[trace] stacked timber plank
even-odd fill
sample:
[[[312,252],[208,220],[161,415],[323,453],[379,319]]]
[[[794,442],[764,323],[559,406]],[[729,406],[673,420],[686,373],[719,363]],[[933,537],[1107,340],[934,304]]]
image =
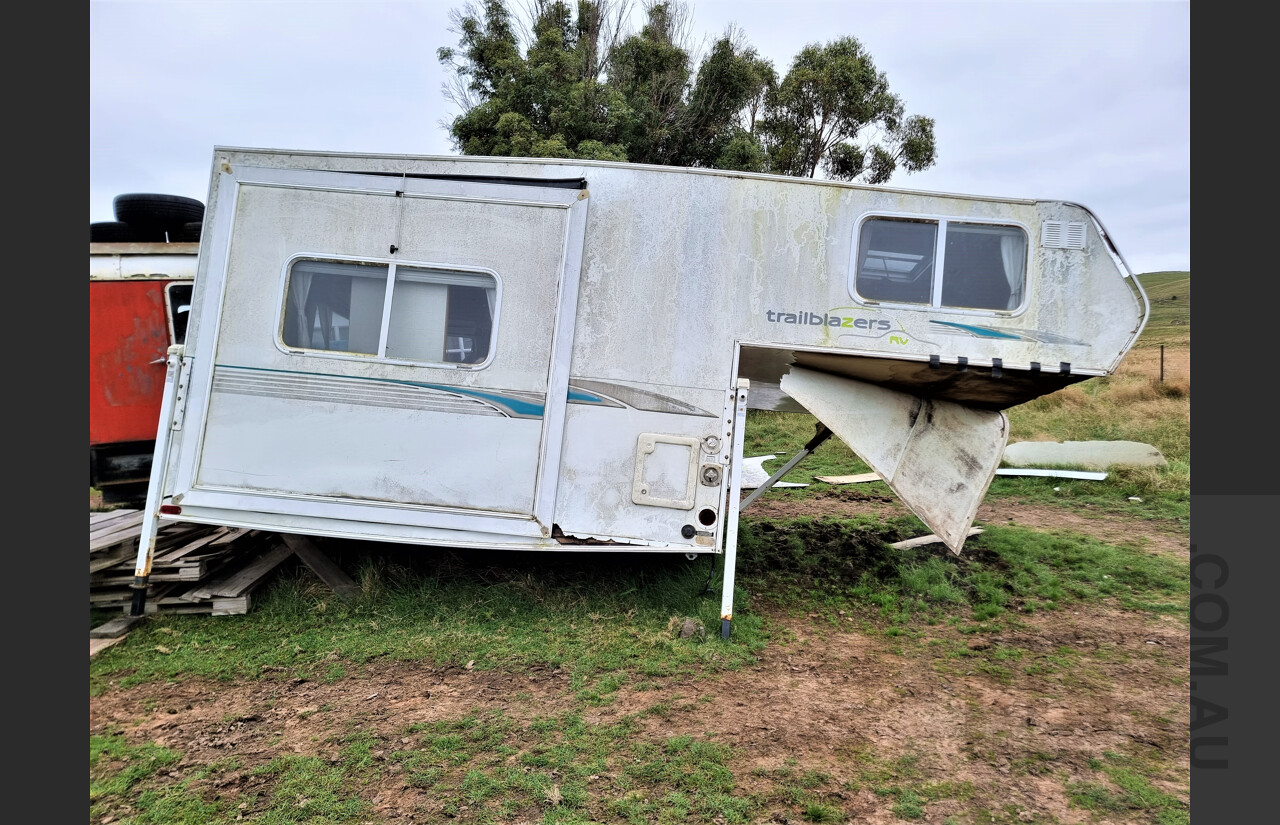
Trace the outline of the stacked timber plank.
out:
[[[209,613],[216,615],[235,615],[248,613],[253,589],[293,551],[281,542],[279,535],[254,530],[174,522],[160,521],[146,598],[146,612]],[[140,510],[120,509],[110,512],[90,512],[90,604],[91,608],[129,610],[143,517]]]

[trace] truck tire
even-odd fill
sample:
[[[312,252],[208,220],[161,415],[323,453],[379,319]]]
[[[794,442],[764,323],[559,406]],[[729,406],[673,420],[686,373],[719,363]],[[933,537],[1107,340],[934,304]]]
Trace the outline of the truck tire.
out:
[[[185,222],[177,231],[169,230],[169,242],[199,242],[202,230],[202,221]]]
[[[131,242],[137,239],[129,224],[121,221],[110,221],[106,222],[90,222],[90,243]]]
[[[136,227],[148,227],[165,231],[178,231],[185,223],[202,221],[205,209],[204,204],[197,200],[181,196],[144,193],[120,194],[113,199],[113,206],[116,219]]]

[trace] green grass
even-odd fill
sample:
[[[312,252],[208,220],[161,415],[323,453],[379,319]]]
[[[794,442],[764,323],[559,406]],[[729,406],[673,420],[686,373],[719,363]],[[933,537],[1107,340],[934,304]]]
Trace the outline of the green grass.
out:
[[[1091,780],[1070,782],[1067,786],[1068,796],[1074,806],[1102,814],[1140,814],[1147,821],[1163,825],[1188,825],[1190,818],[1189,804],[1178,797],[1160,790],[1151,784],[1144,775],[1153,772],[1150,765],[1140,765],[1139,760],[1107,752],[1102,760],[1091,760],[1090,767],[1099,775],[1096,781]]]
[[[364,663],[383,658],[486,669],[559,668],[570,674],[574,690],[594,690],[597,701],[606,701],[622,680],[702,674],[743,665],[764,642],[758,619],[748,613],[735,619],[732,639],[724,641],[714,631],[703,638],[679,639],[670,627],[674,618],[691,617],[719,630],[719,590],[706,588],[714,556],[693,564],[680,555],[469,553],[381,545],[365,546],[353,542],[334,545],[328,552],[360,582],[363,595],[349,604],[338,600],[303,568],[279,578],[246,615],[219,618],[166,614],[131,630],[127,640],[90,660],[91,694],[113,681],[125,687],[138,682],[199,676],[217,680],[300,677],[331,682],[358,673]]]
[[[90,801],[123,794],[139,782],[174,764],[179,760],[179,756],[170,750],[151,744],[133,747],[128,745],[123,736],[114,733],[105,735],[90,735]],[[114,772],[106,768],[114,762],[120,766]]]
[[[353,756],[345,751],[339,761],[335,763],[317,758],[292,755],[278,757],[252,773],[271,789],[262,799],[252,798],[247,800],[256,812],[254,820],[278,825],[285,823],[335,823],[354,822],[367,815],[370,805],[358,795],[362,770],[352,764]]]
[[[90,736],[90,818],[95,822],[112,815],[116,820],[141,825],[196,825],[203,822],[225,821],[229,818],[227,805],[219,801],[209,802],[188,788],[186,783],[155,783],[154,778],[177,765],[181,758],[180,753],[152,744],[130,745],[119,731]],[[128,819],[121,818],[128,812]]]
[[[782,467],[790,457],[815,435],[817,419],[806,413],[795,413],[748,409],[746,429],[744,435],[744,457],[774,454],[778,457],[764,463],[764,469],[771,474]],[[854,452],[837,437],[831,437],[786,475],[781,480],[812,484],[815,475],[845,475],[868,472],[869,468]],[[802,498],[807,497],[802,491],[795,488],[775,488],[766,494],[796,493]]]
[[[1138,346],[1156,346],[1161,345],[1190,346],[1190,271],[1167,271],[1139,274],[1138,279],[1148,297],[1150,313]]]
[[[519,722],[498,711],[468,713],[464,718],[406,726],[394,739],[395,747],[363,731],[331,740],[341,748],[336,759],[289,755],[237,776],[246,783],[215,793],[227,771],[209,771],[169,784],[150,780],[179,757],[165,750],[163,759],[147,748],[128,748],[117,735],[91,740],[91,813],[98,818],[109,814],[122,823],[221,824],[243,819],[266,823],[353,823],[377,821],[361,793],[390,770],[430,802],[417,810],[421,821],[585,823],[591,822],[743,824],[756,821],[766,812],[784,808],[807,822],[844,822],[837,781],[815,770],[777,773],[750,793],[743,790],[730,767],[735,751],[707,736],[643,736],[639,713],[607,723],[591,723],[575,711]],[[94,782],[108,761],[131,759],[139,766]]]
[[[877,796],[893,800],[891,810],[899,819],[911,821],[925,819],[928,813],[927,805],[945,799],[968,800],[974,795],[975,789],[971,782],[928,782],[919,764],[919,758],[915,753],[907,752],[893,759],[887,759],[864,749],[858,751],[856,761],[861,766],[856,784],[870,788]]]

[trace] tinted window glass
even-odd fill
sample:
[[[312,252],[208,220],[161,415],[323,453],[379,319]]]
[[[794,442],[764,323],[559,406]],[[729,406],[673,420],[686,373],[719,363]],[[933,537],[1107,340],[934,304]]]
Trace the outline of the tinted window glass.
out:
[[[1015,309],[1020,305],[1025,281],[1027,241],[1025,233],[1019,228],[1013,227],[947,222],[942,297],[942,305],[948,307],[1005,310]]]
[[[290,270],[281,338],[287,346],[301,349],[354,353],[425,362],[476,364],[487,360],[493,338],[497,280],[489,274],[419,267],[300,259]],[[389,278],[391,290],[389,312],[386,301]]]
[[[864,222],[860,233],[858,266],[855,279],[855,292],[864,299],[883,302],[929,304],[932,299],[937,223],[883,219],[871,219]]]
[[[914,304],[945,308],[1009,311],[1021,307],[1026,286],[1027,254],[1028,246],[1026,233],[1020,227],[955,221],[874,217],[863,222],[859,235],[853,293],[865,301]],[[941,274],[936,266],[942,260]]]
[[[282,337],[286,345],[298,348],[378,355],[388,267],[384,265],[371,265],[305,260],[295,263],[290,272]]]

